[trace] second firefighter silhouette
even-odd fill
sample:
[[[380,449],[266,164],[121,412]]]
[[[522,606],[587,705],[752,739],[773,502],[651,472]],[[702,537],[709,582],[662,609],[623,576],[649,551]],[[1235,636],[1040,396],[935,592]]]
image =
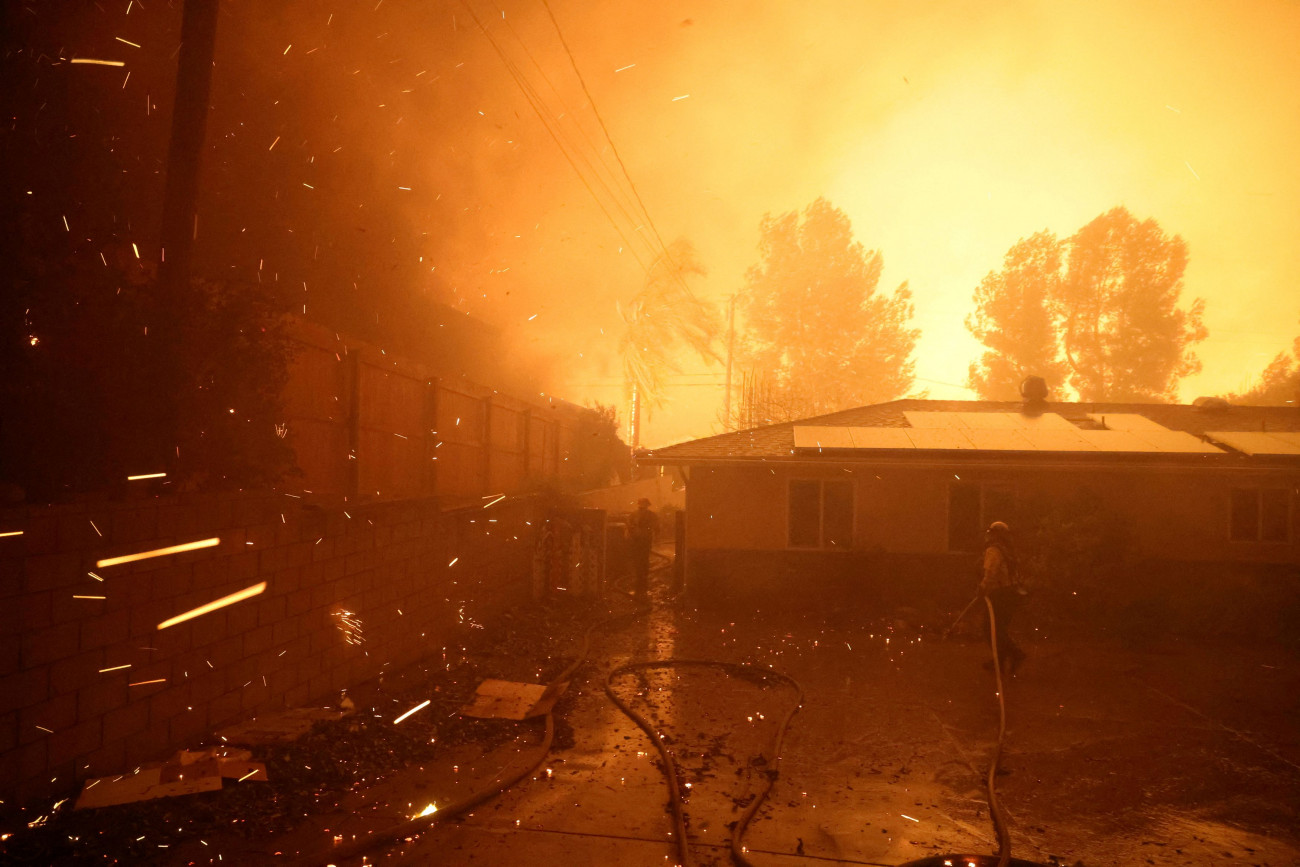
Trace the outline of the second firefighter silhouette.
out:
[[[643,609],[649,607],[648,588],[649,564],[651,551],[657,534],[658,524],[657,516],[650,508],[651,503],[647,498],[643,498],[638,501],[637,511],[633,513],[628,522],[628,539],[634,579],[634,592],[638,607]]]

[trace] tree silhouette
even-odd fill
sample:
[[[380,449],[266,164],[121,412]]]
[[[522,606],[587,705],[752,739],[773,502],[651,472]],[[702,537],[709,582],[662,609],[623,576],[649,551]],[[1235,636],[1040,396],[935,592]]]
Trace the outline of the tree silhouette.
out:
[[[1232,402],[1248,405],[1285,405],[1300,406],[1300,337],[1296,337],[1290,353],[1284,352],[1279,353],[1264,370],[1253,387],[1244,393],[1229,396]]]
[[[631,448],[636,449],[640,443],[640,416],[643,403],[648,410],[663,404],[663,376],[681,371],[675,357],[683,344],[705,360],[719,361],[714,345],[720,331],[719,317],[713,305],[698,298],[687,285],[686,278],[706,274],[692,243],[678,238],[649,267],[644,285],[620,311],[626,326],[619,345],[631,406]]]
[[[1046,231],[1020,241],[1007,252],[1002,270],[988,274],[974,293],[976,310],[967,320],[967,327],[988,349],[971,367],[968,382],[984,398],[1014,397],[1014,387],[1025,374],[1043,375],[1052,385],[1072,387],[1081,401],[1176,401],[1179,380],[1201,368],[1192,347],[1207,336],[1202,320],[1204,301],[1198,298],[1186,310],[1178,306],[1188,256],[1182,237],[1166,235],[1154,218],[1139,222],[1125,207],[1116,207],[1092,220],[1062,244]]]
[[[1050,383],[1060,384],[1066,381],[1067,369],[1061,355],[1052,305],[1060,290],[1063,245],[1052,232],[1043,231],[1019,241],[1006,253],[1001,270],[989,272],[974,293],[976,311],[966,318],[967,329],[987,348],[978,361],[970,366],[967,384],[986,400],[1011,400],[1017,398],[1019,384],[1029,375],[1040,375]]]
[[[760,262],[748,270],[740,301],[746,326],[743,362],[760,379],[770,382],[771,398],[768,405],[788,417],[771,421],[789,420],[897,398],[908,391],[914,382],[912,355],[919,332],[908,327],[913,313],[910,293],[905,282],[892,295],[877,292],[883,262],[879,251],[867,251],[854,238],[848,216],[821,197],[799,212],[765,216],[760,223]]]
[[[1125,207],[1117,207],[1098,217],[1079,230],[1069,241],[1069,261],[1058,297],[1063,355],[1069,368],[1069,381],[1083,401],[1176,401],[1178,380],[1201,369],[1192,347],[1208,334],[1202,323],[1204,300],[1196,299],[1187,311],[1177,307],[1188,257],[1186,244],[1179,235],[1167,236],[1154,219],[1139,222]]]

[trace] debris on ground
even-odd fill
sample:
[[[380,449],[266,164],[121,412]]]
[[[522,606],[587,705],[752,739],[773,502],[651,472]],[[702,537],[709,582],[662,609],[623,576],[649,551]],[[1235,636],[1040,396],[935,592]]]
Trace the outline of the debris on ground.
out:
[[[585,600],[565,599],[505,612],[478,629],[465,628],[448,646],[408,669],[353,687],[336,708],[303,708],[268,715],[214,733],[215,748],[178,753],[166,762],[86,783],[77,809],[44,809],[40,820],[0,829],[0,865],[42,865],[69,863],[158,863],[185,841],[200,840],[206,853],[220,854],[223,840],[263,841],[292,830],[308,816],[334,811],[349,792],[373,784],[402,769],[468,745],[485,752],[535,730],[537,722],[462,716],[459,712],[485,679],[548,682],[567,666],[587,625],[607,612]],[[557,718],[554,750],[573,745],[572,728]],[[433,709],[394,726],[400,713],[427,699]],[[558,690],[546,700],[559,702],[562,713],[574,695]],[[243,782],[262,781],[258,786],[230,785],[254,770]],[[205,760],[219,757],[215,776]]]
[[[522,720],[544,715],[550,711],[568,686],[568,682],[552,685],[521,683],[488,678],[477,687],[474,699],[460,710],[462,715],[480,718],[491,718],[515,720]]]
[[[138,768],[134,773],[92,779],[86,782],[76,803],[75,810],[95,809],[161,798],[175,797],[220,790],[224,779],[234,779],[239,782],[252,781],[267,782],[266,765],[251,760],[253,755],[247,750],[216,747],[200,751],[181,750],[165,763]]]
[[[338,710],[328,708],[312,707],[291,709],[271,714],[265,714],[216,732],[216,736],[224,743],[251,745],[292,741],[305,734],[318,722],[339,720],[346,715],[348,709]]]

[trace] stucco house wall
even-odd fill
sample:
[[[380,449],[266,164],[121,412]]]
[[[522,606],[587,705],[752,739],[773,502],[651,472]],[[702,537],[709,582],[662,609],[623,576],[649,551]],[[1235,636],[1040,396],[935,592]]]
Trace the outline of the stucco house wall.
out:
[[[1288,542],[1233,542],[1229,532],[1232,488],[1300,488],[1300,470],[1275,468],[1271,470],[1174,468],[1055,468],[965,465],[927,468],[828,461],[692,467],[687,488],[687,583],[702,597],[732,597],[788,588],[811,600],[823,595],[902,603],[917,595],[957,597],[969,588],[974,558],[970,552],[948,550],[949,490],[953,482],[982,483],[1012,490],[1016,505],[1015,514],[997,516],[1014,523],[1034,518],[1028,513],[1036,502],[1064,500],[1087,488],[1129,528],[1128,557],[1135,562],[1284,565],[1300,563],[1300,519],[1293,492]],[[854,492],[853,540],[850,550],[793,549],[788,543],[788,489],[792,479],[851,479]]]

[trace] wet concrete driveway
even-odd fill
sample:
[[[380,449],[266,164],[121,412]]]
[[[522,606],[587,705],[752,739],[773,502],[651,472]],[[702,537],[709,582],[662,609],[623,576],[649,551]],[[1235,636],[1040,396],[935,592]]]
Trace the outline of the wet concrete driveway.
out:
[[[874,624],[832,626],[799,614],[730,618],[659,604],[649,616],[622,619],[595,633],[588,662],[579,670],[566,720],[573,728],[573,746],[554,751],[542,772],[463,818],[442,822],[398,847],[373,851],[371,861],[423,864],[645,865],[678,863],[665,784],[650,742],[602,693],[606,673],[627,662],[672,657],[717,659],[777,668],[801,682],[806,700],[791,722],[774,790],[744,839],[755,863],[778,865],[837,863],[890,865],[942,852],[991,852],[996,848],[982,783],[998,725],[993,675],[980,667],[988,651],[976,638],[939,642],[934,635]],[[1300,663],[1294,650],[1173,643],[1139,652],[1111,644],[1040,636],[1027,642],[1033,656],[1007,688],[1009,728],[999,790],[1008,811],[1016,857],[1063,864],[1300,864],[1300,728]],[[759,789],[764,766],[756,762],[795,696],[793,689],[698,667],[620,676],[615,688],[662,730],[681,764],[692,853],[700,865],[728,864],[729,828]],[[535,754],[528,740],[484,754],[467,746],[433,766],[409,770],[353,794],[338,812],[316,817],[273,845],[282,853],[318,851],[333,837],[346,841],[467,794],[506,766]]]

